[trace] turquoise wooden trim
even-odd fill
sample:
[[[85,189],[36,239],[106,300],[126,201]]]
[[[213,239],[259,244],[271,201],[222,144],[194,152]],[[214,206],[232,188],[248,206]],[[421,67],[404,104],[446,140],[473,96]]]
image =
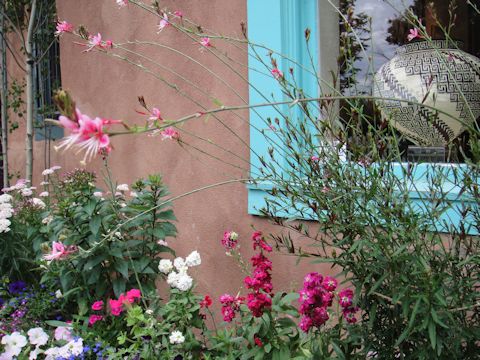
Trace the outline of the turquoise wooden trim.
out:
[[[305,29],[309,28],[311,32],[308,46],[314,59],[319,59],[318,34],[318,17],[317,0],[247,0],[248,36],[252,43],[263,45],[285,56],[274,55],[279,69],[288,77],[290,68],[294,71],[296,81],[308,96],[315,97],[319,94],[317,79],[315,74],[319,70],[312,67],[305,39]],[[282,114],[294,118],[301,116],[297,107],[291,108],[286,105],[275,108],[269,106],[250,110],[250,144],[251,148],[250,157],[252,178],[259,177],[258,169],[262,167],[260,156],[267,160],[270,145],[266,135],[275,141],[276,134],[269,129],[266,121],[269,117],[273,122],[275,118],[282,119]],[[278,83],[273,77],[268,69],[255,57],[259,56],[265,64],[270,65],[268,50],[259,47],[249,48],[249,80],[251,84],[249,91],[249,98],[250,104],[258,104],[270,101],[281,101],[285,100],[284,96]],[[263,201],[256,190],[248,189],[249,209],[256,207],[260,208]],[[275,149],[275,155],[277,159],[281,158],[281,149]],[[303,65],[298,66],[288,59],[292,59]],[[309,69],[313,74],[303,69],[302,66]]]

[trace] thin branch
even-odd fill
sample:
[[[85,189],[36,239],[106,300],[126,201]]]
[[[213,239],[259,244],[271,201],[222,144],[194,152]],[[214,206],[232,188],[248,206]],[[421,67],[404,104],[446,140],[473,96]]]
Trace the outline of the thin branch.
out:
[[[12,57],[17,65],[22,71],[26,73],[26,69],[25,68],[20,62],[17,57],[18,55],[18,53],[14,50],[13,45],[11,46],[8,39],[4,34],[2,31],[2,37],[5,41],[6,46],[10,53],[11,53]]]

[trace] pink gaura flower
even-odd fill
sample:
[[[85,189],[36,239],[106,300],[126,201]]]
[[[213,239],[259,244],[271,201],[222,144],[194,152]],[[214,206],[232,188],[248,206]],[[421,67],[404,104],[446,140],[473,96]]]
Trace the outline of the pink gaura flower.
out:
[[[103,309],[104,302],[101,300],[94,302],[91,307],[91,309],[95,311],[99,311]]]
[[[73,32],[74,28],[72,24],[71,24],[66,21],[60,21],[58,22],[57,22],[55,34],[56,36],[60,36],[63,33],[69,32],[69,33]]]
[[[103,45],[102,44],[102,35],[99,33],[96,34],[98,35],[89,36],[89,48],[86,50],[84,51],[89,51],[93,49],[95,47],[100,47],[100,49]]]
[[[161,132],[162,140],[169,139],[174,140],[178,140],[180,136],[179,132],[172,127],[169,127],[162,131]]]
[[[141,291],[138,289],[130,289],[126,294],[126,298],[129,303],[133,303],[136,299],[140,299],[141,297]]]
[[[183,18],[183,13],[179,10],[176,10],[176,12],[175,10],[173,14],[175,14],[173,15],[179,18]]]
[[[151,115],[149,119],[149,120],[154,121],[162,121],[163,119],[161,115],[161,113],[159,109],[155,107],[153,109],[152,107]]]
[[[314,155],[310,157],[311,161],[316,162],[318,162],[320,159],[318,156]]]
[[[271,70],[271,73],[276,80],[283,79],[284,76],[282,71],[281,71],[277,68],[275,68]]]
[[[171,25],[169,21],[168,17],[166,13],[163,13],[162,19],[161,19],[159,24],[158,27],[159,31],[157,32],[159,33],[165,28]]]
[[[50,254],[44,255],[44,259],[48,261],[59,260],[61,260],[67,257],[71,254],[77,251],[77,247],[75,246],[65,246],[63,243],[54,241],[52,244],[52,251]]]
[[[213,46],[209,37],[202,37],[200,40],[200,46],[201,44],[200,51],[204,51],[206,49],[204,48],[209,48],[213,47]]]
[[[107,125],[122,123],[118,120],[111,120],[100,118],[98,117],[92,120],[88,115],[83,114],[76,108],[76,119],[72,120],[63,115],[58,118],[61,126],[70,131],[70,134],[61,141],[59,145],[55,147],[55,150],[63,149],[67,150],[72,147],[75,147],[79,152],[85,150],[84,162],[103,150],[108,153],[111,149],[109,135],[104,132],[104,126]]]
[[[407,36],[408,41],[411,41],[415,39],[416,38],[422,38],[421,34],[420,34],[418,29],[416,28],[409,30],[409,34]]]
[[[94,314],[89,317],[89,321],[88,323],[90,327],[94,325],[97,322],[103,320],[104,317],[102,315],[98,315]]]
[[[89,41],[86,50],[83,51],[88,52],[94,49],[95,47],[103,49],[110,49],[113,47],[113,43],[111,40],[103,41],[102,39],[102,35],[98,32],[97,35],[89,36]]]

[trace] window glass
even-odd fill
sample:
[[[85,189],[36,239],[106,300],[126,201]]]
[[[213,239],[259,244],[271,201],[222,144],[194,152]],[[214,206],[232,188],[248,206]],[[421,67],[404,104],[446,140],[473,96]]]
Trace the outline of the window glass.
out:
[[[339,56],[340,86],[343,93],[348,95],[353,94],[371,95],[373,91],[373,75],[385,63],[394,57],[398,48],[409,43],[408,38],[414,27],[411,22],[415,16],[419,18],[430,36],[434,39],[446,39],[445,30],[452,40],[459,41],[459,47],[469,53],[478,57],[480,53],[480,36],[474,36],[480,32],[480,17],[468,0],[340,0],[340,43]],[[467,134],[462,134],[445,148],[445,160],[452,162],[461,162],[463,158],[461,148],[468,154],[468,138]],[[409,146],[417,145],[410,139],[403,139],[401,145],[403,152],[403,159],[407,159]],[[342,119],[348,119],[350,115],[348,106],[344,101],[341,105],[341,115]],[[375,117],[373,103],[365,102],[366,113],[371,117]],[[475,5],[480,1],[469,1]],[[416,37],[413,42],[423,40]]]

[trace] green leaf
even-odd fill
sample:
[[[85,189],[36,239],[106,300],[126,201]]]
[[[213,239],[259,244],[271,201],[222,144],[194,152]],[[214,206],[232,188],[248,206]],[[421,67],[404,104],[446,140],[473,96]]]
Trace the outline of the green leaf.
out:
[[[87,284],[90,285],[97,283],[99,278],[101,274],[101,272],[99,271],[90,271],[90,276],[88,277]]]
[[[161,212],[157,214],[157,218],[163,220],[173,220],[171,221],[177,220],[174,214],[173,210],[168,210]]]
[[[84,266],[84,270],[86,271],[90,271],[96,266],[106,259],[108,255],[104,254],[100,254],[102,255],[98,255],[87,261],[87,262]]]
[[[113,289],[116,297],[119,297],[121,293],[124,293],[126,288],[126,280],[122,278],[118,278],[113,280]]]
[[[435,321],[429,321],[428,325],[428,329],[429,337],[432,348],[433,349],[437,348],[436,347],[436,326],[434,322]]]
[[[114,265],[115,270],[122,274],[123,278],[128,279],[128,270],[129,266],[127,261],[116,261]]]
[[[375,283],[369,291],[367,295],[369,296],[373,293],[380,287],[387,276],[389,276],[389,273],[387,272],[385,272],[384,275],[382,275],[380,279],[375,282]]]
[[[297,293],[289,293],[280,299],[280,305],[290,304],[293,301],[295,301],[299,299],[299,294]]]
[[[92,216],[94,212],[96,207],[97,201],[96,199],[93,199],[89,201],[87,205],[83,208],[85,212],[86,212],[88,216]]]
[[[437,314],[434,308],[431,308],[431,315],[434,322],[439,325],[447,329],[449,328],[448,326],[439,319]]]
[[[345,359],[345,355],[342,350],[339,346],[335,341],[332,341],[331,343],[333,348],[339,359]]]
[[[215,98],[213,99],[213,103],[219,107],[222,107],[223,105],[223,104],[219,99]]]
[[[69,324],[65,322],[54,320],[48,320],[44,322],[46,323],[46,324],[53,327],[71,327],[71,324]]]
[[[89,226],[90,230],[95,237],[98,237],[99,231],[101,225],[102,219],[103,218],[99,216],[95,216],[91,218],[89,222]]]
[[[159,239],[165,239],[166,235],[165,236],[165,231],[159,226],[158,226],[153,229],[151,229],[150,228],[149,233]]]
[[[148,266],[150,262],[150,259],[146,257],[144,257],[142,258],[134,261],[133,264],[133,270],[138,273],[143,273]]]

